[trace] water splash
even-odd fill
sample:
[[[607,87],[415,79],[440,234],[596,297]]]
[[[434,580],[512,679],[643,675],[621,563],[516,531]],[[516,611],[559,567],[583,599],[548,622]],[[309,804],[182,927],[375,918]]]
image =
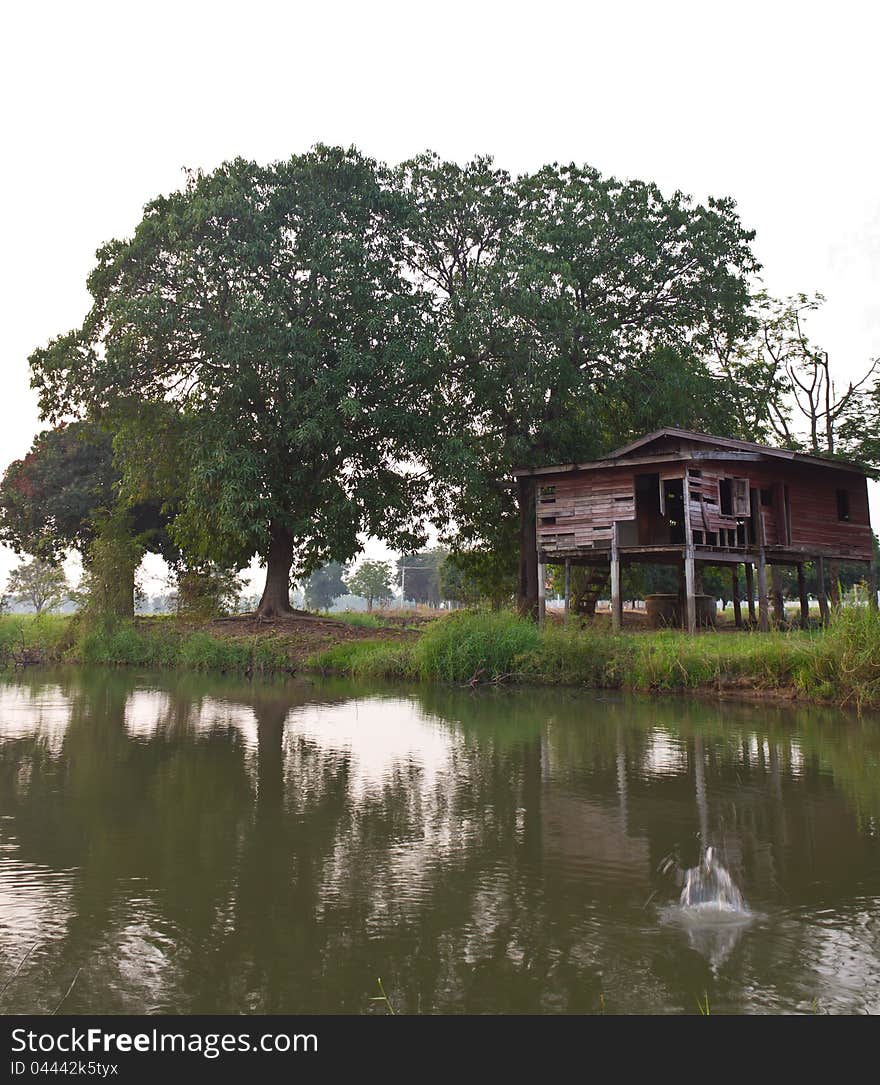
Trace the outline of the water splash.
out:
[[[680,903],[683,908],[749,914],[743,897],[727,870],[715,857],[713,847],[708,847],[701,863],[685,872],[685,882],[681,894]]]

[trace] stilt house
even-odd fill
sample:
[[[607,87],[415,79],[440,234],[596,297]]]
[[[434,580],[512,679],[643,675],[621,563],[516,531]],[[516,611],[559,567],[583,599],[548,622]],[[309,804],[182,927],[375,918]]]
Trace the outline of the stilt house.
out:
[[[629,562],[672,563],[682,570],[685,624],[692,632],[697,625],[696,573],[700,565],[730,565],[735,587],[737,570],[743,564],[751,601],[753,577],[756,572],[760,626],[767,629],[769,621],[766,565],[794,565],[798,569],[803,620],[807,617],[807,600],[803,564],[813,560],[817,565],[821,604],[827,561],[864,562],[871,583],[872,538],[865,471],[855,464],[676,428],[655,431],[597,461],[516,470],[516,476],[534,476],[535,486],[539,594],[543,595],[545,563],[610,566],[613,625],[621,622],[620,569]]]

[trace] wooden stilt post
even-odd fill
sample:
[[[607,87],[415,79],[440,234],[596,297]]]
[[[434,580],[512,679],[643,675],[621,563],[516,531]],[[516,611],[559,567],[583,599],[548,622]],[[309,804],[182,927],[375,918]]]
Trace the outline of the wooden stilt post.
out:
[[[776,565],[771,565],[772,604],[774,620],[779,625],[784,623],[786,618],[785,611],[781,568]]]
[[[546,619],[546,565],[541,561],[540,556],[537,565],[538,609],[538,616],[539,624],[543,625]]]
[[[735,628],[742,628],[742,612],[739,588],[738,569],[738,565],[734,564],[732,568],[732,598]]]
[[[797,570],[798,589],[800,604],[800,622],[803,629],[809,628],[809,604],[803,563],[797,563]]]
[[[694,555],[693,532],[691,518],[689,477],[686,468],[683,480],[683,504],[685,547],[684,569],[685,575],[685,592],[686,626],[689,633],[696,633],[697,627],[696,600],[696,573]]]
[[[825,577],[825,565],[824,558],[820,556],[815,559],[815,564],[817,579],[817,597],[819,606],[821,622],[827,626],[829,619],[829,608]]]
[[[616,521],[612,524],[612,541],[610,565],[612,629],[616,631],[620,629],[622,622],[622,605],[620,579],[620,564],[618,544],[618,525]]]
[[[684,566],[685,574],[685,590],[686,624],[687,631],[692,634],[696,633],[697,625],[695,583],[695,564],[692,548],[688,547],[686,551]]]
[[[564,612],[566,621],[568,620],[570,613],[571,594],[570,591],[570,574],[571,568],[570,559],[566,558],[564,565]]]
[[[828,574],[829,572],[829,596],[832,609],[836,610],[840,608],[841,604],[840,589],[840,570],[839,563],[835,561],[829,561]]]
[[[868,590],[868,602],[870,607],[874,610],[878,610],[878,593],[877,578],[873,562],[867,564],[866,577],[866,582]]]
[[[769,630],[769,604],[767,586],[764,522],[759,489],[751,489],[750,493],[752,518],[755,530],[755,538],[757,550],[758,614],[758,625],[760,630],[765,632]]]
[[[757,564],[758,606],[758,621],[759,629],[764,632],[769,631],[769,603],[767,586],[766,565],[763,547],[761,547],[758,554]]]
[[[751,562],[746,562],[744,566],[746,586],[749,621],[752,626],[756,623],[755,598],[754,581],[754,570]]]

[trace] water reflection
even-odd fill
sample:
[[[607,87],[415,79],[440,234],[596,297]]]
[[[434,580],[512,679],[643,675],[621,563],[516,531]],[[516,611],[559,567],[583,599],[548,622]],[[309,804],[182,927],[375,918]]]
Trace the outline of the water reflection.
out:
[[[50,1011],[81,969],[65,1008],[71,1012],[371,1012],[377,974],[403,1012],[695,1011],[696,997],[708,989],[714,1011],[880,1010],[879,728],[832,713],[536,692],[363,689],[340,683],[251,684],[215,678],[79,672],[23,675],[0,686],[0,972],[8,976],[32,943],[40,943],[0,1006],[4,1011]],[[720,932],[667,921],[682,889],[680,872],[698,865],[707,845],[713,846],[758,918]]]

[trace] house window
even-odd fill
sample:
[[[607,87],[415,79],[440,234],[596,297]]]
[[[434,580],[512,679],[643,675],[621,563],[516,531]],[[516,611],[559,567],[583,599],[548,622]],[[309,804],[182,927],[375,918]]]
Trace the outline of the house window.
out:
[[[836,493],[837,515],[838,521],[845,522],[850,522],[850,508],[849,491],[842,489],[838,489]]]
[[[772,490],[768,488],[760,489],[760,502],[763,507],[773,507],[773,494]]]

